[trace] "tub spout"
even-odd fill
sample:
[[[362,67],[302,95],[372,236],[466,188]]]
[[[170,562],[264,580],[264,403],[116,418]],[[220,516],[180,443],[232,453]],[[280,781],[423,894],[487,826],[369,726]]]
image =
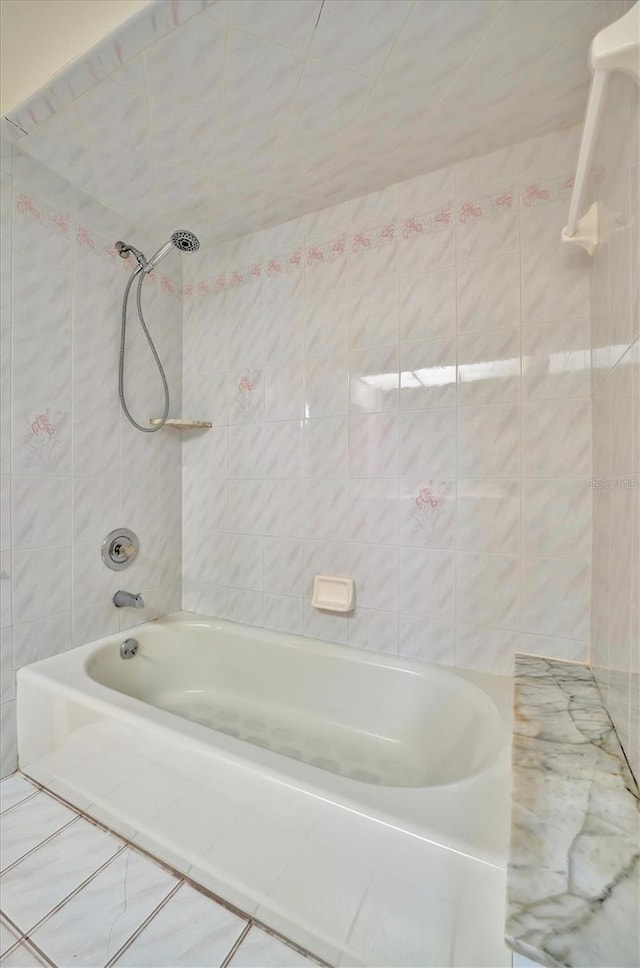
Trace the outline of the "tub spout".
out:
[[[115,592],[113,598],[113,602],[115,606],[119,608],[126,607],[132,607],[138,609],[144,608],[144,603],[142,595],[138,592],[137,594],[121,590]]]

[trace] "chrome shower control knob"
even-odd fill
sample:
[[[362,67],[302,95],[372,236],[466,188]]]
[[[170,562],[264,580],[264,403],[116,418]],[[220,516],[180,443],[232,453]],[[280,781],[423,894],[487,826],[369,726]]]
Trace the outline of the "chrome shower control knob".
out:
[[[103,541],[101,553],[104,564],[112,570],[122,570],[132,563],[138,555],[140,545],[139,540],[134,532],[125,528],[118,528],[108,534]]]

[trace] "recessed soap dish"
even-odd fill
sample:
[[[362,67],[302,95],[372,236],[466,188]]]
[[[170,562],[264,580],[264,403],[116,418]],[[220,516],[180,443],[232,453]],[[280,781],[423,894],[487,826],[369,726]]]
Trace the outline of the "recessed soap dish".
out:
[[[312,606],[325,611],[345,613],[353,610],[355,599],[355,583],[353,579],[346,577],[316,575],[314,579]]]

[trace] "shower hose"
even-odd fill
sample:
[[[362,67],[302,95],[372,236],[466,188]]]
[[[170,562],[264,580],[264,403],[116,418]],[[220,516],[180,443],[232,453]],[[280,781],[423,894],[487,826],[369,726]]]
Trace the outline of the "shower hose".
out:
[[[141,300],[142,287],[146,273],[137,267],[132,273],[125,288],[122,309],[121,334],[119,360],[119,398],[124,413],[129,422],[138,430],[145,433],[154,433],[161,429],[166,422],[169,410],[170,399],[167,381],[163,367],[144,319]],[[150,348],[162,380],[164,395],[164,409],[160,422],[152,427],[146,427],[141,425],[134,419],[127,406],[124,389],[124,372],[127,311],[130,291],[134,280],[139,275],[136,296],[138,318],[142,329]]]

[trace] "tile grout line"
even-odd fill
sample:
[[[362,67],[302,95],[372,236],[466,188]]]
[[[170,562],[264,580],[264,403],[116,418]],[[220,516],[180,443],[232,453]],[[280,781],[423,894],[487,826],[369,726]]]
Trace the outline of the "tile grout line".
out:
[[[126,848],[123,844],[110,858],[97,868],[44,915],[27,931],[24,933],[24,937],[28,938],[63,907],[89,883],[118,857],[122,854]]]
[[[24,937],[26,933],[19,927],[7,913],[0,908],[0,916],[4,921],[7,926],[13,930],[13,932],[19,934],[19,941]]]
[[[23,804],[28,800],[32,799],[36,794],[41,791],[38,789],[34,789],[33,792],[28,794],[20,800],[10,805],[0,812],[0,816],[3,817],[7,814]]]
[[[243,920],[248,922],[297,951],[310,960],[330,968],[329,963],[323,961],[318,955],[314,954],[241,909],[231,902],[209,890],[185,873],[178,871],[146,849],[125,837],[79,808],[75,807],[58,795],[41,786],[42,792],[72,809],[83,819],[118,839],[123,845],[120,850],[65,898],[65,902],[81,889],[100,871],[110,863],[127,848],[145,857],[179,879],[183,883],[207,897],[221,907]],[[52,915],[53,910],[39,921],[37,927]],[[57,911],[62,905],[62,901],[54,910]]]
[[[21,942],[30,952],[36,954],[39,959],[42,960],[43,964],[52,968],[58,968],[57,964],[27,935],[25,935]]]
[[[221,964],[220,968],[227,968],[230,963],[249,933],[253,926],[251,922],[248,922],[245,926]]]
[[[133,932],[106,963],[104,968],[111,968],[121,956],[135,941],[160,912],[178,892],[185,882],[182,878],[169,892],[140,925]]]
[[[14,951],[18,945],[20,945],[25,935],[0,908],[0,914],[1,918],[0,923],[4,925],[4,927],[8,929],[10,934],[15,935],[16,930],[19,936],[15,938],[14,942],[0,955],[0,963],[6,958],[8,954]]]
[[[31,856],[41,847],[48,843],[62,831],[68,828],[78,820],[78,816],[74,817],[35,845],[6,867],[0,870],[0,876],[3,876],[13,869],[25,859]]]

